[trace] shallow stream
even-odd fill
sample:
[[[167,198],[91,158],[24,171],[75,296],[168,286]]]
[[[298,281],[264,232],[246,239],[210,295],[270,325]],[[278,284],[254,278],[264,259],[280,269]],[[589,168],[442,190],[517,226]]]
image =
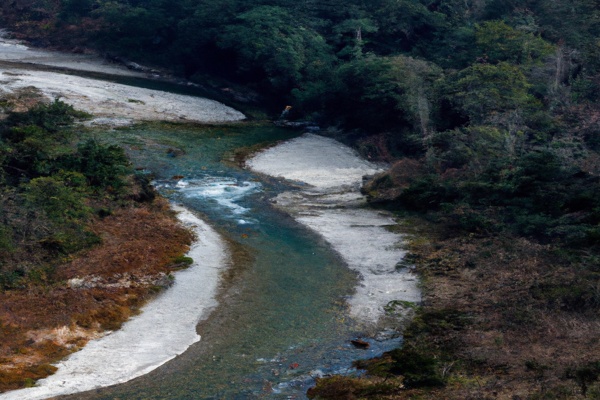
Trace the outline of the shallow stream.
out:
[[[245,124],[214,127],[166,124],[148,124],[114,130],[101,135],[101,139],[118,143],[126,148],[136,166],[154,175],[155,182],[162,194],[196,212],[212,225],[229,241],[233,262],[224,280],[218,308],[197,328],[202,339],[183,354],[150,374],[121,385],[71,396],[80,399],[302,399],[315,377],[334,372],[344,372],[354,359],[372,356],[397,346],[399,339],[376,341],[369,339],[373,346],[368,350],[354,349],[349,340],[363,336],[360,325],[349,317],[345,301],[353,292],[358,279],[321,238],[271,206],[269,200],[282,191],[294,190],[284,183],[259,176],[236,166],[233,160],[237,149],[288,139],[298,134],[270,126]]]

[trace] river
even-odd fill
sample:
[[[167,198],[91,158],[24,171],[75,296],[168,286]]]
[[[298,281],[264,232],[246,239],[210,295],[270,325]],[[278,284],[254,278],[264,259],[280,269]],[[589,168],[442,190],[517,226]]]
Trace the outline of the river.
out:
[[[71,395],[81,399],[304,399],[306,390],[317,377],[333,373],[350,373],[353,359],[373,357],[402,343],[393,319],[377,324],[388,300],[419,300],[414,276],[395,269],[402,256],[401,237],[386,231],[385,226],[394,223],[389,215],[367,210],[356,202],[356,192],[315,192],[301,174],[309,169],[300,162],[327,148],[344,150],[335,155],[341,159],[357,157],[339,143],[322,143],[310,148],[291,171],[293,182],[272,177],[289,158],[284,151],[299,155],[296,148],[275,147],[275,153],[285,157],[259,173],[239,166],[234,161],[237,149],[261,147],[281,141],[288,143],[306,143],[316,138],[305,137],[299,142],[293,141],[300,133],[265,124],[241,123],[217,126],[152,122],[134,123],[130,119],[119,128],[96,128],[92,134],[99,139],[124,146],[136,167],[152,175],[156,186],[162,194],[173,202],[182,205],[212,226],[225,240],[232,261],[222,276],[216,307],[196,328],[202,339],[182,354],[146,375],[119,385]],[[64,97],[82,105],[107,101],[92,98],[92,93],[106,97],[121,95],[120,108],[143,112],[146,104],[162,94],[147,92],[142,102],[140,92],[122,92],[128,88],[70,78],[73,90]],[[25,85],[32,75],[3,72],[14,85]],[[129,111],[122,115],[112,102],[99,113],[116,113],[117,118],[140,119]],[[172,114],[174,119],[194,120],[194,112],[179,106]],[[47,93],[55,93],[54,74],[39,73],[44,79]],[[349,341],[360,337],[370,343],[369,349],[357,349]],[[321,177],[344,173],[326,169],[318,171]],[[235,112],[224,109],[225,118],[238,118]],[[321,153],[321,159],[331,158],[328,153]],[[162,113],[153,110],[154,120]],[[115,114],[107,114],[113,121]]]
[[[220,305],[197,329],[203,339],[182,355],[154,372],[125,384],[84,394],[76,394],[75,398],[114,399],[213,399],[304,398],[305,391],[318,375],[346,371],[354,359],[372,356],[398,345],[400,338],[377,341],[368,338],[372,345],[369,350],[356,349],[349,340],[365,336],[365,325],[349,316],[347,301],[354,293],[359,277],[348,269],[340,256],[319,236],[274,207],[269,200],[283,192],[298,191],[297,187],[239,168],[229,161],[235,149],[256,144],[293,138],[297,133],[268,126],[197,127],[181,125],[146,124],[110,131],[105,138],[124,146],[137,166],[153,172],[156,184],[162,194],[201,215],[229,240],[235,252],[241,254],[231,267],[219,299]]]

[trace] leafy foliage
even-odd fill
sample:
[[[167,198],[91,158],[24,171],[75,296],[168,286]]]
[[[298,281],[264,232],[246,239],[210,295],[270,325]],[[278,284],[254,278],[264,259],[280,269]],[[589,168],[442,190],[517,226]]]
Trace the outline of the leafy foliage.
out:
[[[31,280],[48,279],[54,263],[62,257],[97,244],[100,239],[88,228],[95,215],[95,206],[104,209],[103,203],[118,200],[128,194],[128,176],[131,172],[128,161],[122,149],[116,146],[108,146],[93,140],[77,143],[73,121],[86,116],[58,99],[48,104],[40,103],[25,112],[10,112],[0,126],[0,168],[3,180],[0,190],[0,217],[4,221],[0,233],[0,290],[18,287]]]
[[[91,210],[85,206],[84,199],[85,188],[81,187],[81,181],[85,182],[81,174],[72,172],[68,174],[59,174],[47,177],[43,177],[35,178],[23,186],[24,191],[23,196],[28,206],[42,209],[51,221],[60,222],[76,221],[88,217]]]
[[[297,84],[305,78],[309,70],[317,70],[325,67],[329,60],[328,49],[324,39],[317,33],[308,28],[294,24],[294,17],[282,7],[260,6],[238,15],[235,19],[236,23],[228,26],[218,38],[218,46],[224,49],[233,49],[238,57],[238,66],[243,70],[252,66],[260,66],[272,86],[276,88],[290,88]]]
[[[131,172],[129,168],[129,162],[122,148],[114,145],[104,145],[93,139],[90,139],[78,145],[78,148],[76,153],[67,158],[66,163],[73,169],[81,173],[86,178],[89,185],[97,188],[114,190],[122,188],[125,184],[124,177]]]
[[[449,100],[455,103],[463,113],[467,115],[471,123],[480,124],[502,115],[513,113],[532,112],[537,107],[536,100],[528,92],[530,85],[525,76],[518,67],[505,62],[501,62],[497,65],[487,64],[475,64],[461,71],[450,79],[450,83],[448,88]]]
[[[499,20],[488,21],[476,26],[476,41],[479,50],[488,62],[496,63],[503,61],[515,64],[528,64],[539,62],[545,57],[553,53],[554,48],[551,44],[530,32],[516,29],[510,26],[506,22]]]
[[[88,114],[76,110],[70,105],[61,101],[58,98],[49,104],[40,103],[23,113],[14,112],[9,114],[4,125],[11,126],[36,126],[54,135],[56,140],[63,142],[68,140],[71,132],[67,128],[78,118],[85,118]]]

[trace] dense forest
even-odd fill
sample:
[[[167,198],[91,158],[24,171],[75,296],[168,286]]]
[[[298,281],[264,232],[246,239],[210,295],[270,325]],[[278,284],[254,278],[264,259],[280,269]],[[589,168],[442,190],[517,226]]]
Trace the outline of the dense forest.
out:
[[[375,390],[363,382],[335,381],[314,395],[329,398],[376,398],[397,393],[390,376],[404,374],[403,385],[424,396],[421,387],[447,386],[443,396],[434,390],[433,398],[489,398],[511,394],[521,398],[552,399],[600,396],[600,360],[596,314],[600,309],[600,6],[599,0],[345,0],[176,0],[9,0],[0,6],[3,25],[35,44],[77,51],[96,51],[165,68],[198,83],[212,75],[257,91],[278,107],[270,110],[275,117],[287,103],[293,106],[288,118],[314,121],[356,147],[368,158],[393,163],[392,169],[372,180],[364,189],[372,203],[434,223],[437,245],[414,244],[412,258],[424,274],[426,291],[445,284],[447,301],[426,299],[422,313],[407,333],[407,347],[366,368],[383,380]],[[39,126],[9,129],[1,144],[15,149],[1,161],[5,169],[28,169],[25,182],[11,182],[30,205],[51,188],[73,204],[95,185],[120,186],[88,176],[79,154],[87,153],[121,157],[116,150],[87,141],[73,154],[58,157],[73,172],[41,173],[51,167],[47,162],[30,163],[34,148],[18,150],[23,142],[46,140]],[[62,229],[82,229],[75,223],[89,213],[88,207],[76,206]],[[558,351],[542,351],[537,341],[543,336]],[[424,377],[413,377],[401,364],[410,358],[414,376],[422,369]],[[55,240],[45,246],[82,246]],[[7,233],[0,230],[0,247],[7,246]],[[10,285],[10,277],[3,276],[2,285]],[[571,336],[578,329],[585,338]],[[82,233],[79,240],[94,240]],[[468,288],[457,289],[457,280]],[[334,397],[346,391],[350,397]]]

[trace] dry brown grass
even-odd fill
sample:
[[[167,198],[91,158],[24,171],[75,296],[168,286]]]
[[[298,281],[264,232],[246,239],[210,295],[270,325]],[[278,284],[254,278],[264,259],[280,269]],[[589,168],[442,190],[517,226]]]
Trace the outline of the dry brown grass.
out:
[[[531,398],[564,399],[585,398],[578,383],[566,377],[567,371],[600,360],[600,317],[596,310],[571,309],[539,295],[537,288],[558,283],[568,287],[570,283],[576,284],[580,273],[574,265],[556,254],[551,246],[537,244],[522,238],[438,237],[432,242],[414,242],[411,249],[417,256],[418,267],[424,278],[424,312],[446,312],[452,310],[468,317],[469,323],[459,329],[431,330],[415,340],[437,347],[451,365],[449,385],[443,390],[437,390],[423,396],[430,398],[466,399],[470,398],[519,399]]]
[[[360,364],[376,377],[322,379],[310,394],[327,399],[505,399],[509,400],[600,399],[600,383],[594,380],[594,371],[585,384],[577,380],[572,372],[600,361],[600,318],[598,306],[574,303],[571,297],[589,284],[593,286],[597,274],[589,272],[589,266],[571,254],[558,251],[553,246],[536,243],[524,238],[465,236],[416,220],[413,225],[414,235],[410,245],[411,256],[423,278],[424,302],[414,321],[405,332],[404,348],[435,357],[437,361],[436,372],[448,382],[444,388],[391,389],[387,392],[369,392],[369,388],[381,389],[381,372],[394,365],[389,355]]]
[[[19,290],[11,290],[0,294],[0,392],[30,385],[35,381],[54,372],[54,368],[49,364],[76,350],[103,331],[117,329],[149,299],[160,289],[154,282],[169,273],[174,258],[185,253],[192,239],[192,233],[179,226],[166,201],[159,199],[152,204],[137,205],[117,210],[110,216],[94,222],[93,229],[103,240],[103,244],[85,252],[70,262],[58,267],[53,286],[32,286]],[[102,284],[90,287],[71,287],[66,283],[73,278],[88,279],[99,276]]]
[[[102,238],[103,245],[90,251],[86,255],[58,268],[57,275],[60,279],[66,280],[79,276],[94,275],[109,277],[129,272],[143,275],[154,274],[164,270],[164,265],[182,253],[181,246],[177,243],[189,244],[191,240],[190,232],[178,228],[167,208],[155,204],[153,208],[145,207],[132,207],[120,210],[110,216],[98,221],[92,227],[92,231]]]

